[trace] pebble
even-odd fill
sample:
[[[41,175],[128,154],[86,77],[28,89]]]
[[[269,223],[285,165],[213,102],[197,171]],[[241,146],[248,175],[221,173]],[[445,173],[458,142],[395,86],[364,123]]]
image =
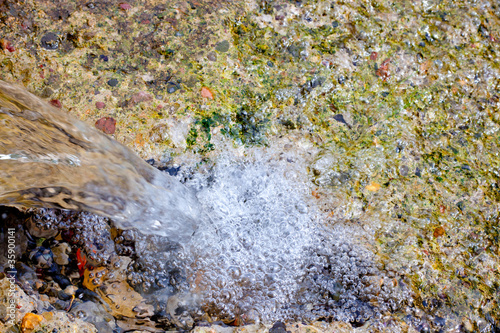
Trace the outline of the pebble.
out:
[[[188,330],[192,328],[194,324],[194,321],[187,311],[189,300],[189,295],[175,295],[168,298],[166,310],[172,319],[173,322],[177,327]]]
[[[54,50],[58,49],[59,45],[59,41],[58,37],[55,33],[49,32],[41,38],[41,46],[46,49],[49,50]]]
[[[102,109],[106,107],[106,104],[103,102],[96,102],[95,105],[97,109]]]
[[[78,289],[79,288],[73,285],[68,285],[70,286],[67,286],[64,290],[65,293],[69,295],[75,295],[75,294]]]
[[[213,93],[206,87],[202,87],[201,92],[201,96],[205,98],[212,99],[214,98]]]
[[[28,219],[27,223],[27,227],[29,234],[37,238],[50,238],[54,237],[59,233],[58,229],[47,228],[43,228],[39,226],[32,216],[31,218]]]
[[[42,246],[40,246],[30,253],[30,258],[33,262],[37,268],[45,269],[49,269],[52,268],[54,263],[53,254],[51,250]]]
[[[404,165],[402,165],[401,167],[400,165],[399,171],[401,175],[402,176],[406,177],[408,174],[409,170],[408,166]]]
[[[269,333],[287,333],[286,329],[286,325],[282,322],[277,321],[269,331]]]
[[[98,129],[102,131],[107,134],[114,134],[116,129],[116,121],[114,118],[110,117],[104,117],[96,121],[95,126]]]
[[[56,99],[52,99],[54,100],[50,100],[50,104],[54,106],[54,107],[61,108],[62,108],[62,105],[60,101]]]
[[[216,46],[216,50],[219,52],[224,53],[228,51],[230,46],[228,41],[226,40],[219,42]]]
[[[98,332],[111,333],[116,329],[116,325],[115,320],[106,310],[102,305],[90,301],[85,302],[73,305],[70,313],[74,315],[74,316],[94,325],[97,328]]]
[[[127,11],[125,10],[129,10],[133,8],[132,7],[130,4],[126,3],[120,3],[119,6],[121,9]]]
[[[174,93],[177,89],[177,87],[173,85],[172,85],[167,88],[167,92],[171,94],[172,93]]]
[[[112,79],[110,79],[107,83],[109,86],[114,87],[118,85],[118,80],[114,78]]]
[[[142,91],[135,93],[131,98],[128,104],[134,105],[138,104],[138,103],[152,100],[153,98],[150,94],[144,91]]]
[[[11,44],[9,41],[2,39],[0,41],[0,46],[1,48],[10,52],[14,52],[15,50],[15,49]]]
[[[207,56],[208,60],[212,61],[216,61],[217,59],[216,53],[212,51],[213,52],[210,52]]]
[[[64,242],[59,244],[51,249],[53,253],[54,257],[54,261],[59,265],[68,265],[69,263],[69,255],[71,252],[71,248],[68,243]]]

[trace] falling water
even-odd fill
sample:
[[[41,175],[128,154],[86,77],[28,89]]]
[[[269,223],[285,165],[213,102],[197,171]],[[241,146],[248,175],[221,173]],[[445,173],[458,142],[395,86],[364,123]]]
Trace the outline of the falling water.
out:
[[[174,179],[150,166],[124,146],[66,113],[54,107],[20,87],[0,81],[0,169],[2,173],[0,180],[0,204],[13,206],[48,207],[90,211],[112,218],[119,227],[124,229],[137,228],[143,232],[166,236],[175,241],[185,240],[194,232],[199,213],[199,206],[193,193],[186,187]]]

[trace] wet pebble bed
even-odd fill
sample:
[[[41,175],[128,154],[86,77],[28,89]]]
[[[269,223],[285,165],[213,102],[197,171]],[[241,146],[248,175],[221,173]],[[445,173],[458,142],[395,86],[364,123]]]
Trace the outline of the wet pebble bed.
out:
[[[368,235],[369,251],[384,274],[397,274],[411,291],[412,307],[384,314],[370,330],[437,332],[495,332],[500,326],[499,299],[500,254],[498,220],[499,75],[498,58],[500,36],[499,7],[495,2],[427,1],[275,1],[177,1],[113,2],[102,0],[65,2],[49,1],[25,2],[5,1],[0,4],[0,79],[23,85],[52,104],[69,111],[135,150],[141,157],[174,174],[177,166],[190,167],[215,162],[222,149],[218,136],[226,137],[244,155],[250,147],[272,145],[284,138],[308,143],[309,157],[304,163],[301,181],[311,186],[308,196],[327,215],[326,224],[358,228]],[[120,279],[120,269],[110,267],[113,250],[120,257],[134,259],[133,237],[112,228],[105,220],[82,213],[43,213],[55,222],[73,223],[72,235],[39,230],[27,223],[36,213],[2,208],[8,216],[1,225],[16,225],[19,239],[19,293],[26,297],[26,311],[38,316],[25,321],[47,323],[60,320],[82,328],[85,322],[112,331],[119,324],[135,330],[141,327],[186,327],[192,314],[176,323],[153,305],[138,301],[149,275],[140,268],[135,279]],[[134,302],[113,298],[103,302],[92,283],[96,278],[98,287],[116,280],[114,290],[134,295]],[[99,243],[96,253],[85,242],[86,232],[109,233],[110,242]],[[317,324],[304,330],[350,330],[350,323]],[[79,269],[78,249],[85,253],[87,274]],[[68,273],[52,273],[54,262]],[[321,286],[335,297],[334,285]],[[91,278],[89,267],[101,267]],[[285,143],[278,148],[287,154]],[[267,331],[275,324],[266,322]],[[125,286],[135,280],[138,286]],[[286,331],[296,329],[287,323]]]

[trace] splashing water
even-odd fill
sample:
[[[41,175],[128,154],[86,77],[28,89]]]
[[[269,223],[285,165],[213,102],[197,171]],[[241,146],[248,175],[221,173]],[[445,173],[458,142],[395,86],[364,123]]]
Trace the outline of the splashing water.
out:
[[[327,215],[317,207],[311,195],[311,188],[300,179],[304,178],[304,163],[274,160],[263,154],[254,159],[249,157],[239,158],[226,152],[209,171],[196,173],[189,178],[186,184],[195,189],[205,217],[200,220],[199,229],[188,244],[178,253],[167,249],[168,245],[160,238],[134,234],[138,269],[130,275],[132,285],[150,285],[156,281],[176,281],[173,286],[177,290],[157,286],[151,297],[167,299],[176,293],[184,298],[183,308],[193,307],[192,313],[200,306],[205,312],[229,322],[239,317],[238,321],[271,323],[277,320],[312,321],[327,318],[361,324],[386,312],[400,309],[410,298],[403,284],[394,285],[394,274],[390,277],[378,264],[373,254],[357,241],[363,237],[362,231],[342,225],[336,227],[327,223]],[[258,147],[253,151],[263,151]]]
[[[91,127],[50,105],[22,88],[0,81],[0,169],[2,173],[0,180],[0,204],[15,206],[48,207],[76,210],[84,210],[111,217],[120,228],[126,229],[134,227],[145,233],[151,233],[167,236],[174,241],[185,241],[193,234],[199,215],[199,206],[193,192],[174,179],[151,167],[127,148]]]

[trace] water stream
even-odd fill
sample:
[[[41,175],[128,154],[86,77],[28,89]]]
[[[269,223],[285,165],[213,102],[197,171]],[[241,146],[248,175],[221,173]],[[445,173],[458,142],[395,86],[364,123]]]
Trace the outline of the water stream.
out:
[[[0,180],[0,204],[13,206],[46,207],[89,211],[112,218],[119,228],[138,228],[143,232],[166,236],[175,241],[185,241],[195,230],[195,223],[199,216],[199,206],[193,192],[177,181],[149,165],[124,146],[67,113],[56,108],[20,87],[0,81],[0,169],[2,173]]]

